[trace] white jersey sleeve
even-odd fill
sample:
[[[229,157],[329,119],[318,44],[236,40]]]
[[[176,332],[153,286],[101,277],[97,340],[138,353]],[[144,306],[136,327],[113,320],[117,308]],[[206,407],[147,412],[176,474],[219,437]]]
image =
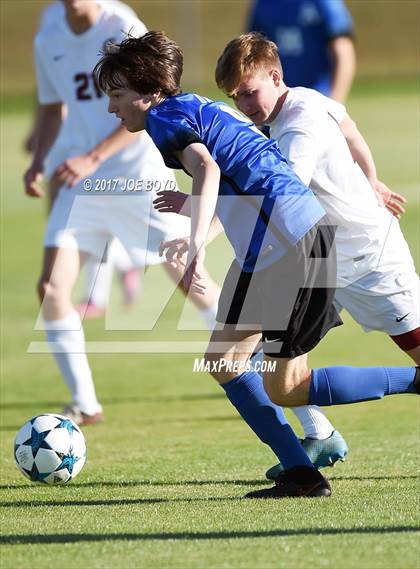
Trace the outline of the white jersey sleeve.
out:
[[[328,97],[325,97],[326,102],[326,106],[328,114],[339,124],[342,122],[347,113],[346,107],[342,104]]]
[[[36,76],[37,80],[38,100],[39,104],[51,104],[61,102],[61,98],[53,83],[49,77],[46,69],[45,60],[40,52],[40,47],[36,38],[35,37],[34,46],[34,53]]]

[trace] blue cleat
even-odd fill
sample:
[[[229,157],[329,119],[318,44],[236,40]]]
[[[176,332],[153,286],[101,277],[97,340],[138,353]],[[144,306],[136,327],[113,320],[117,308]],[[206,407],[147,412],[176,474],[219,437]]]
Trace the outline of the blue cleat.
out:
[[[313,439],[308,437],[301,440],[302,445],[306,451],[310,459],[316,468],[332,467],[338,461],[344,461],[349,449],[344,439],[338,431],[334,430],[328,438],[320,440]],[[266,474],[266,478],[270,480],[276,480],[280,474],[284,469],[281,462],[267,470]]]

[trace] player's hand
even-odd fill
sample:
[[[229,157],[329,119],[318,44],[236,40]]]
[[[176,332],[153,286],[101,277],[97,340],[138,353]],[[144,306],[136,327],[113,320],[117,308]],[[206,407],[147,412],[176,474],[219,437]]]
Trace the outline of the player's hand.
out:
[[[54,174],[63,185],[66,185],[70,188],[74,187],[80,180],[88,177],[95,172],[99,165],[98,159],[91,155],[85,154],[87,155],[82,155],[71,158],[62,163],[56,170]]]
[[[384,183],[379,180],[378,179],[374,185],[374,189],[379,203],[382,207],[386,207],[394,216],[400,219],[401,215],[405,212],[405,208],[403,206],[407,201],[405,197],[397,193],[390,190]]]
[[[162,242],[159,248],[159,255],[162,257],[165,253],[166,260],[169,262],[179,261],[183,266],[186,263],[182,261],[183,256],[188,252],[190,245],[190,237],[182,237],[184,238],[179,238]]]
[[[182,283],[185,292],[203,295],[205,294],[205,285],[203,280],[204,268],[205,249],[203,245],[197,251],[194,247],[190,247],[187,258],[185,271]]]
[[[156,193],[157,197],[153,202],[155,209],[161,212],[166,212],[175,213],[190,217],[191,213],[189,195],[179,191],[173,191],[163,190]]]
[[[44,191],[39,187],[43,180],[43,169],[36,165],[32,164],[24,174],[24,181],[25,193],[30,196],[38,198],[44,196]]]

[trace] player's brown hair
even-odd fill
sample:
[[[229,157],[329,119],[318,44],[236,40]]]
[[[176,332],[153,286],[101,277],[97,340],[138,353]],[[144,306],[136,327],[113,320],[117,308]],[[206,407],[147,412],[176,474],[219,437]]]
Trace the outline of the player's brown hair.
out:
[[[216,82],[220,89],[230,96],[234,96],[236,90],[241,82],[247,78],[259,72],[269,68],[276,67],[283,74],[276,44],[268,39],[260,33],[255,32],[251,32],[239,36],[228,43],[218,60],[215,73]]]
[[[127,87],[141,94],[149,94],[160,93],[167,96],[175,95],[181,92],[180,81],[183,69],[183,55],[179,46],[160,31],[151,31],[139,38],[129,37],[118,44],[110,44],[94,68],[94,75],[99,88],[104,91]]]

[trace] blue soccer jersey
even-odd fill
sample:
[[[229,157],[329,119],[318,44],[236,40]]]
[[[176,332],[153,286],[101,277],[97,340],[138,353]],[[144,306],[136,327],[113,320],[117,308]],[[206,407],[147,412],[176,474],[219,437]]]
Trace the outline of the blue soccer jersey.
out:
[[[339,0],[275,0],[256,0],[252,10],[248,30],[262,33],[277,44],[283,68],[285,81],[290,87],[301,86],[315,89],[326,95],[330,94],[332,81],[333,63],[329,49],[328,44],[331,39],[342,36],[353,36],[353,25],[351,17],[343,1]]]
[[[193,94],[181,94],[166,99],[147,113],[146,129],[162,154],[166,164],[172,168],[183,168],[175,154],[193,143],[203,143],[221,170],[221,179],[216,212],[234,249],[237,260],[245,271],[258,270],[268,266],[283,255],[287,247],[296,243],[326,214],[313,194],[300,180],[288,165],[275,141],[267,139],[249,120],[226,104],[218,102]]]

